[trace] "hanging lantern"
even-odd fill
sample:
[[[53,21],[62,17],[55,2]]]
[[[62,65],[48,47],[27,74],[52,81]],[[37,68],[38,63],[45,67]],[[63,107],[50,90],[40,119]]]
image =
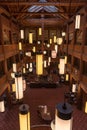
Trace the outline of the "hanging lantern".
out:
[[[22,75],[20,73],[16,73],[15,75],[15,79],[16,91],[16,99],[22,99],[23,97],[23,88]]]
[[[42,28],[39,28],[39,35],[42,35]]]
[[[30,117],[29,106],[26,104],[22,104],[19,108],[19,120],[20,130],[30,130]]]
[[[47,66],[47,62],[48,61],[44,60],[44,68],[48,67]]]
[[[67,34],[65,32],[62,32],[62,37],[63,37]]]
[[[80,23],[81,17],[79,13],[77,16],[76,14],[75,25],[75,29],[80,29]]]
[[[13,72],[17,72],[17,67],[16,63],[13,63]]]
[[[76,86],[76,84],[72,84],[72,92],[75,93],[76,91],[77,84]]]
[[[33,42],[33,33],[30,32],[29,35],[29,43],[32,44]]]
[[[19,49],[21,52],[22,48],[22,44],[23,43],[19,42]]]
[[[26,89],[26,81],[27,80],[23,79],[23,91],[27,90]]]
[[[72,110],[73,112],[72,107],[70,104],[66,103],[60,103],[56,106],[55,119],[55,130],[72,130],[72,119],[73,121],[72,115]]]
[[[53,38],[54,43],[58,42],[57,41],[57,39],[55,35]]]
[[[24,30],[20,30],[20,33],[21,39],[24,39]]]
[[[4,98],[3,100],[1,97],[0,102],[0,112],[4,112],[5,110]]]
[[[12,79],[13,78],[15,78],[15,73],[13,71],[11,74]]]
[[[33,50],[34,54],[36,51],[36,47],[34,45]]]
[[[60,45],[61,45],[63,40],[60,36],[60,38],[57,38],[57,44]]]
[[[55,45],[55,50],[57,54],[58,51],[58,45]]]
[[[52,44],[52,39],[50,37],[50,44]]]
[[[36,57],[36,74],[38,75],[42,75],[43,73],[43,55],[41,54],[37,54]]]
[[[87,102],[86,100],[85,107],[85,113],[87,113]]]
[[[65,59],[64,58],[60,58],[60,62],[59,69],[59,74],[62,74],[60,75],[64,74],[65,70]]]
[[[65,56],[65,64],[67,64],[67,56]]]

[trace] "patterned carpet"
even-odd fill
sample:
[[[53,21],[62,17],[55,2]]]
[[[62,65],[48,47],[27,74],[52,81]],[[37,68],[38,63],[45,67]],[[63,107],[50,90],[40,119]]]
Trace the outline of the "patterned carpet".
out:
[[[64,92],[69,90],[67,86],[61,86],[63,87],[53,88],[31,88],[27,87],[27,89],[24,93],[24,97],[23,102],[29,105],[30,107],[31,124],[31,126],[34,125],[48,124],[48,123],[40,118],[37,112],[37,109],[38,105],[47,105],[49,107],[51,114],[53,120],[55,117],[55,108],[56,104],[60,103],[58,102],[63,102]],[[4,113],[0,113],[0,130],[19,130],[19,119],[18,115],[19,111],[19,106],[21,105],[13,105],[9,110],[8,107]],[[77,109],[75,105],[73,105],[73,130],[87,130],[87,114],[86,114],[83,112]]]

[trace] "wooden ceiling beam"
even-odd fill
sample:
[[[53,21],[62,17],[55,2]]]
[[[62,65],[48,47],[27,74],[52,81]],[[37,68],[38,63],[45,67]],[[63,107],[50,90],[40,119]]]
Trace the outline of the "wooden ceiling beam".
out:
[[[69,2],[44,2],[46,3],[38,2],[22,2],[16,3],[18,2],[12,2],[2,1],[1,3],[0,1],[0,6],[3,5],[15,6],[19,5],[20,6],[24,5],[25,7],[25,5],[30,6],[36,5],[39,6],[54,6],[52,5],[57,6],[63,6],[68,7],[69,6]],[[76,7],[79,6],[83,6],[87,4],[86,2],[72,2],[71,5],[72,6]]]

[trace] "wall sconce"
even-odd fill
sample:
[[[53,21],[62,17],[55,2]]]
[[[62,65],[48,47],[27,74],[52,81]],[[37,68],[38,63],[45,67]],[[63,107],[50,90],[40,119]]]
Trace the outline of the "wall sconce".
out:
[[[19,49],[21,52],[22,48],[22,44],[23,43],[19,42]]]
[[[4,112],[5,110],[4,98],[3,100],[1,97],[0,102],[0,112]]]
[[[60,36],[60,38],[57,38],[57,44],[60,45],[61,45],[63,40]]]
[[[13,63],[13,71],[14,73],[17,72],[17,67],[16,63]]]
[[[24,30],[20,30],[20,35],[21,39],[24,39]]]
[[[65,71],[65,58],[61,57],[63,58],[60,58],[59,69],[59,74],[63,75]]]
[[[39,28],[39,35],[42,35],[42,28]]]
[[[22,104],[19,108],[19,118],[20,130],[30,130],[30,117],[29,106],[26,104]]]
[[[85,107],[85,113],[87,113],[87,102],[86,100]]]
[[[60,103],[56,106],[55,119],[55,130],[72,130],[72,119],[73,121],[72,115],[73,109],[72,111],[72,106],[70,104],[66,103]]]
[[[77,14],[75,20],[75,29],[80,29],[80,22],[81,18],[80,14]]]
[[[20,73],[16,73],[15,75],[15,79],[16,91],[16,99],[22,99],[23,97],[23,88],[22,75]]]
[[[43,55],[41,54],[36,54],[36,74],[38,75],[42,75],[43,73]]]
[[[29,34],[29,43],[32,44],[33,42],[33,33],[31,31]]]
[[[76,84],[72,84],[72,92],[75,93],[76,91],[77,84],[76,86]]]

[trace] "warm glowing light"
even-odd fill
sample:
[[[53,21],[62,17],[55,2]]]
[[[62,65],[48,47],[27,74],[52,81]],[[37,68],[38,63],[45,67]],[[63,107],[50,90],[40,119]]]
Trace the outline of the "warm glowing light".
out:
[[[44,61],[44,68],[48,67],[47,66],[47,63],[45,59]]]
[[[16,86],[14,82],[12,85],[12,92],[16,92]]]
[[[22,99],[23,97],[23,88],[22,75],[18,73],[19,74],[15,74],[15,79],[16,91],[16,99]]]
[[[11,74],[12,79],[13,78],[15,78],[15,73],[13,71]]]
[[[19,50],[22,50],[22,44],[23,43],[19,42]]]
[[[52,39],[50,37],[50,44],[52,44]]]
[[[76,92],[76,89],[77,85],[76,84],[72,84],[72,92]]]
[[[39,35],[42,35],[42,28],[39,28]]]
[[[65,81],[69,81],[69,74],[66,74],[65,77]]]
[[[4,112],[5,111],[5,107],[4,100],[2,98],[0,101],[0,112]]]
[[[57,38],[57,44],[60,45],[61,45],[63,40],[60,36],[60,38]]]
[[[20,33],[21,39],[24,39],[24,30],[20,30]]]
[[[34,54],[36,51],[36,47],[34,45],[33,50]]]
[[[37,54],[36,57],[36,74],[38,75],[42,75],[43,73],[43,55],[41,54]]]
[[[13,72],[17,72],[17,67],[16,63],[13,63]]]
[[[33,33],[29,33],[29,43],[32,44],[33,42]]]
[[[55,50],[57,54],[58,51],[58,45],[55,45]]]
[[[87,113],[87,102],[86,100],[85,107],[85,113]]]
[[[62,32],[62,33],[63,38],[66,34],[65,32]]]
[[[65,64],[67,64],[67,56],[65,56]]]
[[[53,39],[54,43],[58,42],[57,41],[57,39],[55,35]]]
[[[19,118],[20,130],[30,130],[30,117],[29,106],[26,104],[24,104],[20,106],[19,111]]]
[[[78,13],[78,15],[76,15],[75,24],[75,29],[80,29],[80,21],[81,17]]]
[[[60,58],[60,62],[59,69],[59,74],[64,74],[65,70],[65,59],[64,58]]]
[[[52,58],[56,58],[57,54],[55,50],[52,50],[51,52],[51,56]]]

